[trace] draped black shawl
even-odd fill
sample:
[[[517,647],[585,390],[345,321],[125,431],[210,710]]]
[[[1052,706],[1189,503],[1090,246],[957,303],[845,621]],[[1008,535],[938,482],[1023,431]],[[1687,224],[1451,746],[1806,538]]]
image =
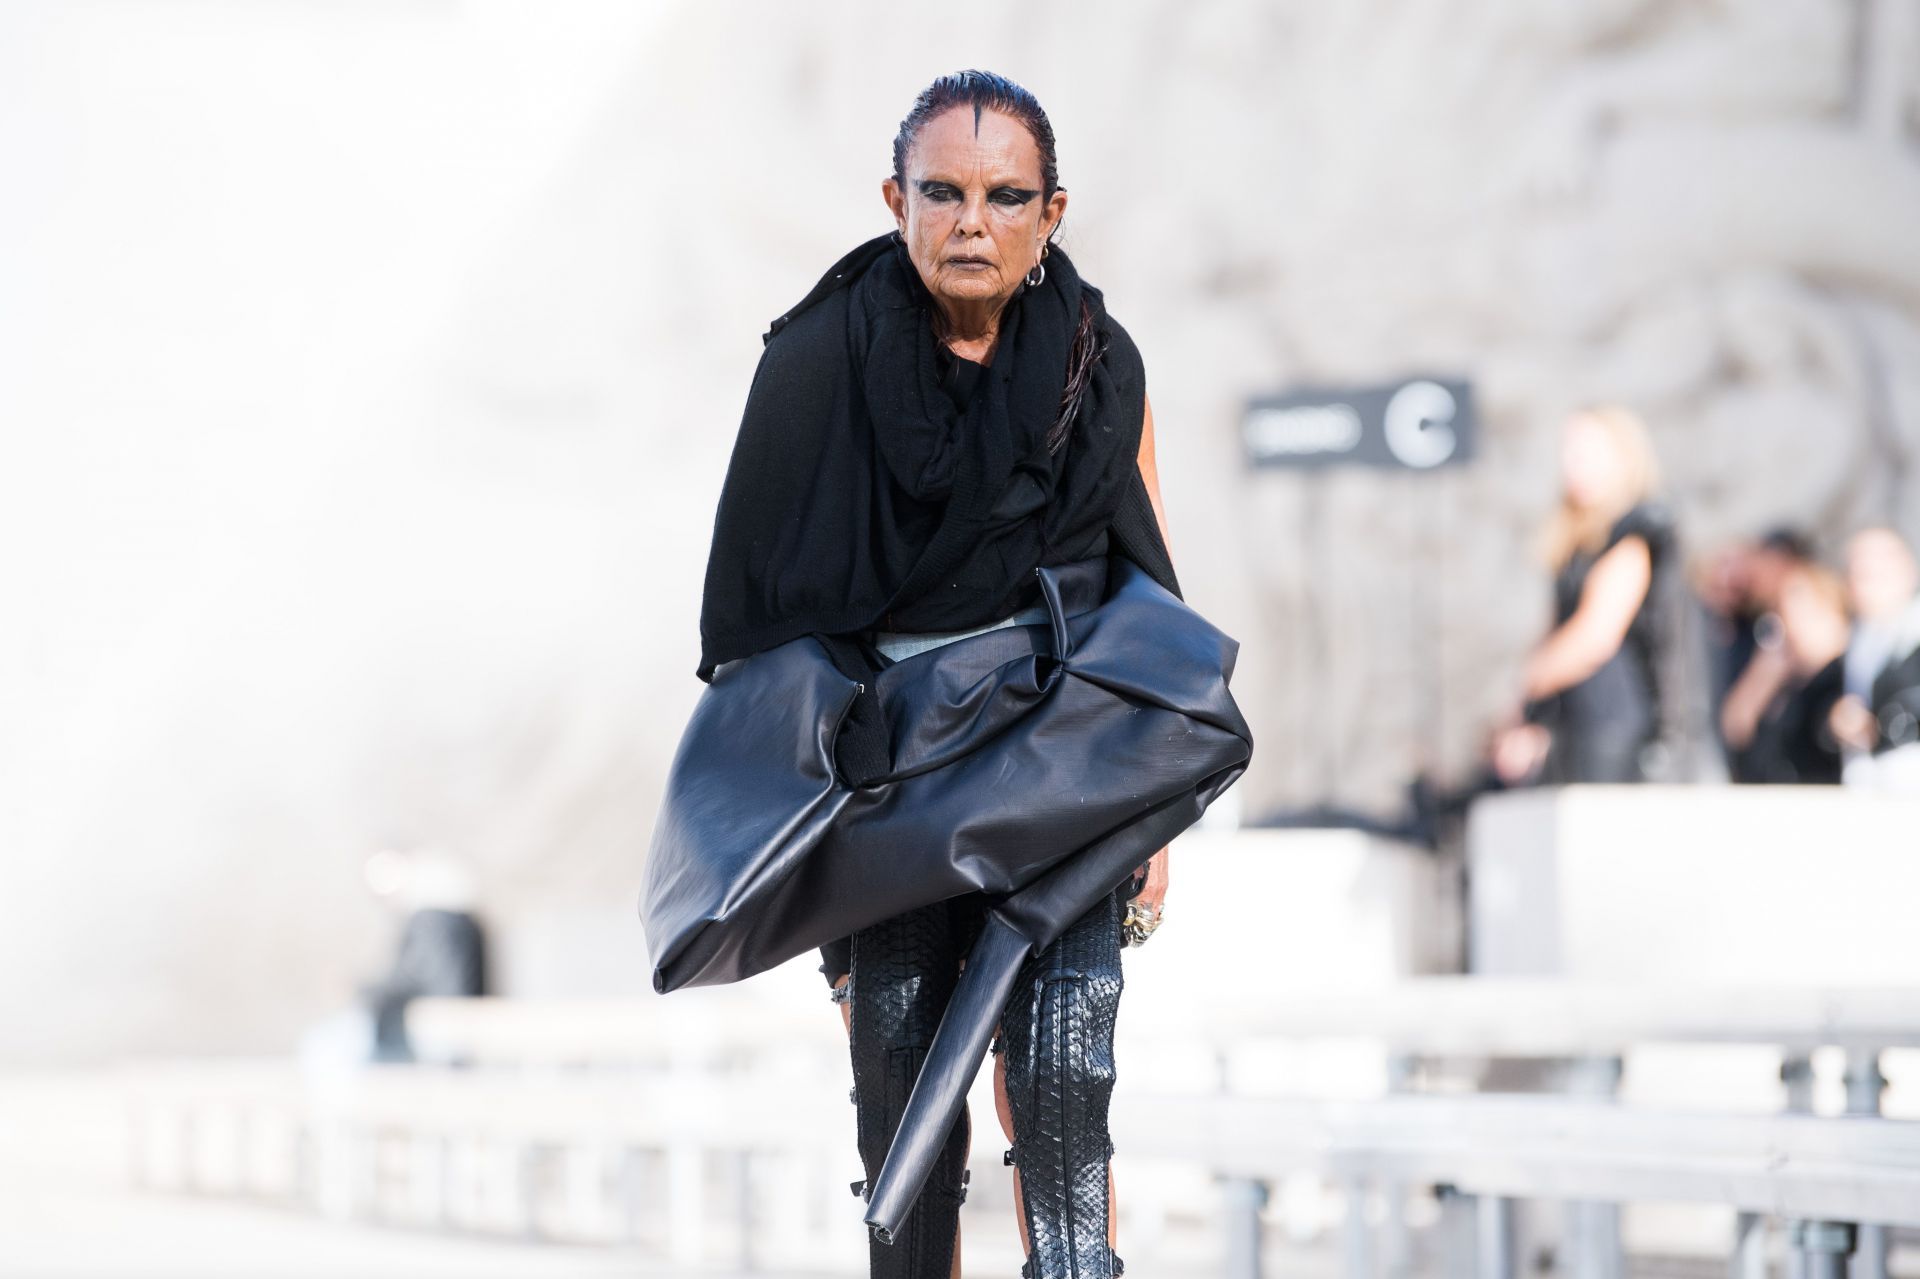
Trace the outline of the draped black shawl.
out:
[[[702,606],[700,679],[709,680],[716,666],[806,634],[841,635],[865,630],[944,631],[983,625],[1038,600],[1034,568],[1070,562],[1107,549],[1127,555],[1176,596],[1180,590],[1137,465],[1145,395],[1143,362],[1129,336],[1106,312],[1100,290],[1081,280],[1063,249],[1052,247],[1040,287],[1022,285],[1003,311],[995,355],[963,408],[943,384],[928,293],[896,233],[865,241],[833,266],[800,303],[771,323],[717,506]],[[1058,414],[1083,297],[1104,346],[1065,444],[1049,453],[1045,439]]]

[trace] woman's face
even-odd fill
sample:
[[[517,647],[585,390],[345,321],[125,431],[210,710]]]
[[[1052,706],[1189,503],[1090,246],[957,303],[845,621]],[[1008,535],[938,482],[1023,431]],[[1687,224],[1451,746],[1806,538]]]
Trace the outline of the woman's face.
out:
[[[1577,414],[1568,420],[1563,433],[1561,456],[1561,478],[1564,492],[1574,505],[1584,509],[1600,509],[1609,506],[1627,486],[1627,464],[1605,427],[1585,414]]]
[[[1848,544],[1846,562],[1847,580],[1856,611],[1865,619],[1876,620],[1897,614],[1909,605],[1920,582],[1913,556],[1897,533],[1890,529],[1874,528],[1857,533]]]
[[[1043,200],[1041,156],[1033,137],[1018,120],[994,110],[981,111],[977,125],[973,108],[959,105],[925,122],[906,157],[905,190],[889,176],[882,191],[921,279],[950,316],[997,313],[1040,258],[1043,244],[1063,215],[1067,198],[1063,190]]]

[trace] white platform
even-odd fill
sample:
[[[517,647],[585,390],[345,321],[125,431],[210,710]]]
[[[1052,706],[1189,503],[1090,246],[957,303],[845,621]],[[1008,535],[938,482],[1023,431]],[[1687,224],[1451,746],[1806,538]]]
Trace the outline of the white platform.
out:
[[[1182,835],[1172,846],[1166,920],[1146,946],[1125,952],[1128,997],[1135,1008],[1150,1008],[1163,1030],[1190,1018],[1199,1023],[1213,1007],[1247,1008],[1281,995],[1383,989],[1407,977],[1450,971],[1457,967],[1459,907],[1434,857],[1423,849],[1354,831],[1293,829],[1195,830]]]
[[[1470,971],[1493,975],[1552,975],[1604,981],[1683,981],[1691,984],[1900,986],[1920,983],[1920,927],[1915,926],[1915,903],[1920,900],[1920,798],[1867,795],[1826,787],[1724,787],[1595,786],[1488,796],[1475,807],[1469,826]]]

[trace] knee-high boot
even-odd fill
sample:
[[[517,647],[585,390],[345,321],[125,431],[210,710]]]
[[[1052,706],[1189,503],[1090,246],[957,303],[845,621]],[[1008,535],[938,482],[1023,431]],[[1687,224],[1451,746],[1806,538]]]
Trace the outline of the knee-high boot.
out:
[[[1017,1168],[1030,1243],[1023,1279],[1107,1279],[1124,1271],[1108,1244],[1109,1103],[1115,1078],[1113,1043],[1115,1016],[1121,989],[1121,908],[1118,893],[1107,896],[1029,964],[1015,987],[1002,1022],[1007,1094],[1013,1117],[1014,1145],[1008,1157]]]
[[[956,981],[959,953],[947,903],[937,903],[857,932],[852,936],[850,1037],[859,1149],[868,1180],[855,1190],[863,1195],[880,1169]],[[871,1279],[949,1279],[959,1207],[965,1196],[969,1130],[964,1111],[950,1132],[926,1186],[891,1244],[869,1239]]]

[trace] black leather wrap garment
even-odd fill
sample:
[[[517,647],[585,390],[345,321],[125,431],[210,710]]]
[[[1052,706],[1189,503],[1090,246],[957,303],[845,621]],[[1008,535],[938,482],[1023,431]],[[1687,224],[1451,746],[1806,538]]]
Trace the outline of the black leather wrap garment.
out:
[[[993,901],[868,1202],[867,1222],[886,1239],[909,1210],[981,1064],[1017,971],[1184,828],[1246,770],[1252,735],[1228,689],[1239,645],[1122,555],[1036,569],[1050,622],[990,630],[899,661],[872,677],[889,728],[889,771],[851,780],[836,774],[834,739],[862,686],[839,671],[810,634],[718,668],[696,707],[670,771],[646,870],[642,909],[658,991],[740,980],[896,914],[977,889]]]

